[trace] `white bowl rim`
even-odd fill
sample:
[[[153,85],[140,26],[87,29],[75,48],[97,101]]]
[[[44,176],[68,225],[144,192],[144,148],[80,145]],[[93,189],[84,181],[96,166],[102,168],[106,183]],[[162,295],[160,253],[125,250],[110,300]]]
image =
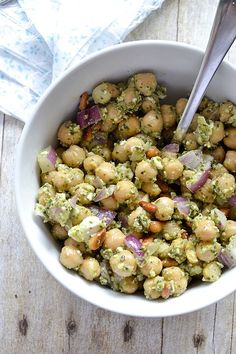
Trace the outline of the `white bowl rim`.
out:
[[[236,290],[236,285],[232,282],[228,288],[224,295],[215,293],[215,296],[210,299],[206,297],[204,300],[198,303],[194,303],[192,307],[185,310],[176,308],[176,310],[164,315],[157,315],[133,313],[126,309],[117,309],[114,303],[101,304],[100,301],[95,298],[88,300],[85,294],[79,294],[75,291],[67,284],[63,283],[59,276],[53,272],[45,261],[39,255],[27,227],[27,221],[24,216],[23,208],[21,208],[20,187],[18,176],[20,173],[20,163],[22,156],[22,152],[24,145],[24,141],[34,122],[34,117],[46,98],[53,92],[54,88],[69,75],[76,71],[78,67],[91,60],[101,55],[127,47],[132,47],[153,45],[166,46],[186,49],[190,51],[195,52],[203,57],[204,51],[199,47],[181,42],[162,40],[139,40],[113,45],[91,54],[74,65],[74,66],[67,70],[49,86],[37,103],[34,110],[25,125],[18,144],[17,146],[16,157],[15,179],[14,183],[16,199],[16,206],[18,215],[25,235],[32,249],[40,261],[51,275],[64,287],[77,296],[99,307],[112,312],[125,315],[137,317],[158,318],[168,317],[187,314],[202,309],[215,303],[225,297],[229,295]],[[236,67],[234,66],[226,60],[222,64],[236,71]]]

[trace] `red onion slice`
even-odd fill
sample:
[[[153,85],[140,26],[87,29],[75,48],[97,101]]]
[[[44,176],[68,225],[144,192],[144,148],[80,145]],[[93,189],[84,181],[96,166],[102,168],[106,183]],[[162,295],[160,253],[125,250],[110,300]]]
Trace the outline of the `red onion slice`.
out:
[[[229,251],[228,251],[224,249],[222,249],[219,254],[217,258],[218,258],[218,261],[229,268],[233,268],[236,264],[236,259],[233,258]]]
[[[204,154],[203,157],[203,163],[204,169],[208,169],[211,168],[212,163],[214,159],[213,156],[206,154]]]
[[[127,236],[126,236],[124,241],[125,245],[133,251],[137,257],[144,257],[144,253],[141,250],[142,245],[139,239],[138,239],[134,236],[131,234]]]
[[[236,207],[236,195],[232,196],[228,201],[229,205],[233,207]]]
[[[212,210],[214,220],[217,227],[221,230],[223,230],[226,225],[227,219],[224,213],[218,209],[216,208]]]
[[[201,150],[192,150],[184,154],[178,158],[181,163],[186,167],[190,169],[194,169],[198,168],[203,161],[203,155]]]
[[[75,208],[78,198],[78,197],[79,196],[75,195],[69,199],[70,203],[73,208]]]
[[[104,184],[102,180],[98,177],[96,176],[94,179],[93,184],[95,188],[103,188]]]
[[[58,157],[56,152],[52,147],[51,145],[50,145],[39,153],[37,157],[40,168],[43,173],[49,172],[55,170],[57,159]]]
[[[98,202],[102,200],[107,198],[113,194],[116,188],[116,186],[114,185],[112,185],[107,188],[105,187],[100,190],[96,195],[93,200],[96,202]]]
[[[101,114],[98,106],[96,105],[95,105],[90,108],[89,108],[77,113],[76,121],[82,130],[83,129],[84,129],[91,125],[96,123],[102,119],[102,115]]]
[[[180,152],[179,151],[179,144],[173,143],[171,144],[166,145],[163,147],[163,151],[171,152],[176,153]]]
[[[89,206],[90,211],[101,220],[104,220],[106,227],[110,225],[115,218],[117,213],[116,212],[101,208],[100,208],[96,206]]]
[[[184,216],[188,216],[190,213],[190,208],[188,199],[183,197],[175,197],[174,196],[173,201],[175,201],[176,205],[177,208],[180,213],[186,215]]]
[[[196,177],[195,181],[193,182],[188,181],[186,184],[187,188],[193,193],[194,193],[203,186],[206,182],[209,176],[210,170],[211,169],[206,169],[208,170],[201,172],[203,171],[198,172],[195,177]]]

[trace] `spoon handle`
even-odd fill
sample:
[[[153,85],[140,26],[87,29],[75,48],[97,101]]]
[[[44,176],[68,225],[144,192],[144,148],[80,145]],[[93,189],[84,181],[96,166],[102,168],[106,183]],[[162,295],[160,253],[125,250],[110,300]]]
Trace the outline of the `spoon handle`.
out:
[[[236,36],[236,1],[228,0],[220,0],[218,6],[215,17],[205,54],[196,80],[189,99],[179,123],[174,136],[174,141],[181,141],[185,135],[188,129],[207,88],[216,71],[232,44]]]

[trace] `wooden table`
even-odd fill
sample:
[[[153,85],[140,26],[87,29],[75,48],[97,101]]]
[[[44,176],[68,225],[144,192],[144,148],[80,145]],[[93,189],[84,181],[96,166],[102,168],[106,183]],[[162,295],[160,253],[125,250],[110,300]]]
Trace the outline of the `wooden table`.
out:
[[[0,310],[0,354],[56,354],[60,353],[87,354],[102,353],[107,354],[116,353],[139,354],[150,353],[179,354],[210,353],[223,354],[236,353],[235,293],[225,299],[200,311],[186,315],[173,318],[159,319],[143,319],[128,317],[107,312],[81,300],[70,293],[54,280],[44,268],[31,249],[26,240],[16,212],[14,193],[13,179],[17,144],[23,128],[22,124],[14,119],[2,114],[0,118],[0,161],[1,169],[0,192],[0,233],[1,237],[0,274],[0,297],[1,301]],[[161,10],[155,12],[127,38],[128,40],[149,39],[160,39],[175,40],[193,44],[205,48],[218,0],[166,0]],[[228,59],[236,65],[236,50],[234,46],[228,55]]]

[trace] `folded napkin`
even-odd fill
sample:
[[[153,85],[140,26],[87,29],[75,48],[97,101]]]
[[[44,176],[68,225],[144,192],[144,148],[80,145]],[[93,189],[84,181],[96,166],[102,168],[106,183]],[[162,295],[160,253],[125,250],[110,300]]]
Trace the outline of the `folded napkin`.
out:
[[[9,2],[0,8],[0,110],[24,121],[28,119],[35,105],[40,97],[53,80],[60,76],[62,72],[74,65],[88,54],[122,41],[128,33],[144,20],[151,12],[161,6],[164,0],[88,0],[84,1],[72,0],[19,0]]]

